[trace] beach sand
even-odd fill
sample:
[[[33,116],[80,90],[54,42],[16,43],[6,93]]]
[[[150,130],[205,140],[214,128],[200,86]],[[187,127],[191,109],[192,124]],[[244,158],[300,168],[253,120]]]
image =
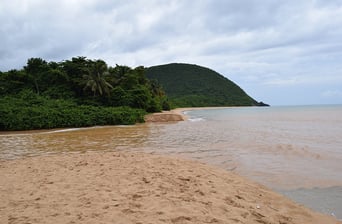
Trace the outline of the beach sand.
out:
[[[158,113],[149,114],[145,116],[145,122],[171,122],[184,121],[188,118],[183,114],[183,111],[186,109],[182,108],[179,108],[181,109],[176,109],[169,111],[165,111]]]
[[[188,118],[184,113],[185,111],[202,110],[207,109],[205,110],[216,109],[233,108],[231,107],[193,107],[191,108],[178,108],[168,111],[163,111],[159,113],[155,113],[146,115],[145,118],[145,122],[171,122],[184,121],[188,119]]]
[[[289,224],[294,223],[303,224],[316,223],[321,224],[340,223],[332,217],[317,213],[297,204],[282,196],[260,185],[229,172],[197,162],[162,156],[140,153],[118,152],[88,152],[84,153],[49,155],[0,162],[0,223],[98,223],[136,224],[155,223],[240,223]]]

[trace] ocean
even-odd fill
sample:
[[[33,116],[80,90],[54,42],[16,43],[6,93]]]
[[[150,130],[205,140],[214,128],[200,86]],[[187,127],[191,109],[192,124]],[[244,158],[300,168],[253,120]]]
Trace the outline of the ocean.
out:
[[[236,173],[247,178],[260,183],[310,208],[342,219],[342,105],[325,106],[286,106],[264,107],[239,107],[189,110],[184,112],[189,118],[186,122],[164,123],[151,123],[128,126],[114,126],[59,130],[39,132],[19,132],[8,134],[0,134],[0,159],[9,159],[55,153],[78,153],[86,151],[143,151],[151,153],[172,155],[201,161]]]

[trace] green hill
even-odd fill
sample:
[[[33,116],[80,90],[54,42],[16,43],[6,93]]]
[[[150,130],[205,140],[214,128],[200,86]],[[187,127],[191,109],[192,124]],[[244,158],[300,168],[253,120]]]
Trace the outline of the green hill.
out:
[[[196,65],[177,63],[171,63],[173,64],[168,64],[150,67],[146,69],[146,74],[147,78],[157,80],[158,82],[163,88],[169,98],[170,101],[174,107],[193,107],[216,106],[263,106],[267,105],[261,102],[259,103],[244,92],[238,85],[216,72],[210,69]]]

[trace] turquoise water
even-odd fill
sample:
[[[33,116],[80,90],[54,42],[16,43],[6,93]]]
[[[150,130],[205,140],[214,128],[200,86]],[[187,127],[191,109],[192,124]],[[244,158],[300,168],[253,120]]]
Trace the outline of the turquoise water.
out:
[[[202,161],[234,172],[265,185],[286,195],[296,201],[321,212],[334,215],[342,220],[342,106],[297,106],[295,107],[260,107],[212,109],[185,111],[190,120],[184,122],[166,123],[152,123],[129,126],[116,126],[34,132],[0,133],[0,159],[10,159],[54,153],[78,153],[86,151],[143,151],[159,154],[168,154]]]

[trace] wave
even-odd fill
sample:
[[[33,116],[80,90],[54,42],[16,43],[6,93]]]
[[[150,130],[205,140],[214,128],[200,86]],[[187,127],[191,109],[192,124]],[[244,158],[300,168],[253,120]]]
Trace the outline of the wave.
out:
[[[205,119],[203,118],[189,118],[188,120],[192,122],[196,122],[205,121]]]
[[[85,128],[66,128],[68,129],[55,130],[41,133],[43,134],[58,133],[63,132],[76,131],[84,129],[87,129]]]

